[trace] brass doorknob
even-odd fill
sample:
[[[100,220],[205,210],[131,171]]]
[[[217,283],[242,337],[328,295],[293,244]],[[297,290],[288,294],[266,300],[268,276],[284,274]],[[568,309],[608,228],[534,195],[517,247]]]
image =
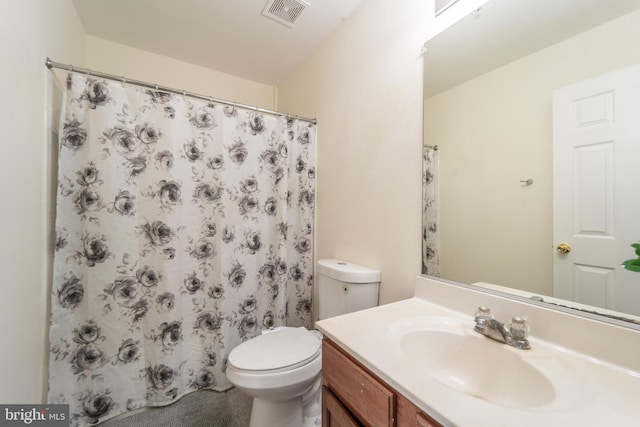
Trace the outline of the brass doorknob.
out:
[[[570,245],[566,243],[560,243],[556,248],[557,252],[561,254],[565,254],[571,252],[571,248],[572,249]]]

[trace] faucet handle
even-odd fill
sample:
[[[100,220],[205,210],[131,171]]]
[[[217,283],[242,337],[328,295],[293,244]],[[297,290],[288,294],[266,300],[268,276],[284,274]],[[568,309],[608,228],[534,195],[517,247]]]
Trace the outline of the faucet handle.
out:
[[[511,318],[509,329],[511,336],[516,340],[527,340],[530,332],[530,327],[527,318],[523,316],[516,316]]]
[[[475,324],[474,329],[480,333],[484,333],[486,322],[494,319],[490,309],[484,306],[480,306],[477,310],[474,315],[474,320]]]
[[[481,316],[489,318],[493,318],[493,313],[492,315],[491,309],[485,306],[480,306],[475,313],[474,317],[479,317]]]

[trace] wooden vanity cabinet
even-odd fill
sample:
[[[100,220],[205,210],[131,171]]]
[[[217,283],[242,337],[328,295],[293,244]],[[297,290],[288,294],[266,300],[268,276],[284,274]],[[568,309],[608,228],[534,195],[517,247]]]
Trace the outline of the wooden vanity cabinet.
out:
[[[351,427],[360,426],[383,427],[443,427],[370,371],[350,356],[329,339],[323,338],[322,367],[323,387],[322,398],[322,421],[323,427]]]
[[[365,425],[375,427],[392,426],[395,415],[395,398],[393,390],[354,360],[333,343],[325,339],[323,343],[322,364],[324,393],[328,396],[332,395],[336,400],[354,420],[362,423],[354,425]]]
[[[322,423],[323,427],[357,427],[361,425],[358,421],[354,419],[348,411],[333,394],[327,387],[323,386],[322,391]]]
[[[417,407],[402,395],[397,394],[397,426],[406,427],[443,427],[437,422]]]

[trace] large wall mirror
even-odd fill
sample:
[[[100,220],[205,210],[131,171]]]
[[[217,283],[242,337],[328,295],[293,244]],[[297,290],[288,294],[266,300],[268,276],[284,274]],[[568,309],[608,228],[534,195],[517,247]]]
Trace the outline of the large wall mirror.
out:
[[[640,64],[640,0],[490,0],[482,7],[427,42],[425,55],[423,211],[423,272],[462,283],[511,288],[515,294],[538,296],[545,300],[633,322],[640,320],[640,274],[619,267],[624,260],[636,257],[630,244],[640,241],[640,156],[632,160],[624,178],[616,177],[611,156],[620,151],[610,143],[614,137],[607,136],[588,144],[588,149],[573,150],[583,157],[565,180],[573,182],[578,175],[591,182],[582,187],[582,196],[562,196],[554,185],[554,163],[560,156],[553,151],[559,135],[557,114],[562,93],[580,85]],[[621,115],[618,100],[632,92],[640,98],[640,86],[630,86],[632,90],[617,92],[597,88],[590,96],[571,95],[586,101],[571,106],[566,119],[598,124],[605,121],[617,122]],[[617,241],[623,249],[591,249],[596,258],[610,255],[609,264],[576,261],[579,251],[576,236],[584,234],[601,243]],[[570,200],[568,213],[555,214],[572,218],[580,210],[583,225],[575,225],[566,237],[558,237],[559,223],[554,221],[554,211],[562,200]],[[611,204],[628,200],[629,217],[620,217]],[[589,211],[589,196],[606,198],[604,207],[595,202],[596,210]],[[630,133],[636,154],[640,154],[640,133]],[[563,276],[557,272],[564,264],[570,271]],[[629,113],[640,124],[640,110]],[[602,232],[598,221],[606,223]]]

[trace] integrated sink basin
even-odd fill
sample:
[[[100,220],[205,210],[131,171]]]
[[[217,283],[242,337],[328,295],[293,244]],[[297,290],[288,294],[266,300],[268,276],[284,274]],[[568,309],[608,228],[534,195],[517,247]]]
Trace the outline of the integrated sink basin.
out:
[[[535,366],[526,357],[533,354],[533,361],[539,359],[529,350],[520,350],[492,340],[475,332],[469,327],[442,319],[432,319],[416,329],[406,330],[400,336],[400,351],[405,358],[415,364],[416,369],[425,373],[441,384],[458,391],[498,405],[523,409],[531,409],[544,406],[554,402],[557,394],[553,383]]]
[[[562,312],[550,312],[547,308],[516,301],[505,301],[499,296],[478,294],[464,287],[457,287],[431,278],[421,277],[416,280],[416,297],[345,315],[318,321],[317,326],[324,334],[396,391],[443,426],[472,427],[516,426],[537,427],[598,426],[637,427],[640,419],[640,357],[640,331],[630,331],[615,325],[606,325]],[[492,307],[498,320],[511,319],[515,316],[527,316],[531,330],[528,339],[531,349],[523,350],[493,340],[475,331],[477,320],[472,314],[479,305]]]

